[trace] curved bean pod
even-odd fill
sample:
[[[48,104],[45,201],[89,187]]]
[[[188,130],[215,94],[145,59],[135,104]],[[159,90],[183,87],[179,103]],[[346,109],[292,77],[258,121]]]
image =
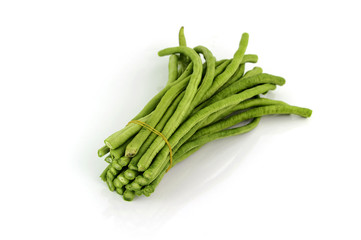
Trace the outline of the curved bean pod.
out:
[[[230,62],[230,60],[226,59],[221,59],[223,60],[216,61],[216,62],[215,66],[217,67],[224,63],[224,62],[228,62],[226,61]]]
[[[242,91],[246,89],[260,84],[264,84],[269,83],[281,86],[285,84],[285,80],[284,78],[268,74],[262,73],[264,74],[260,74],[244,78],[243,77],[241,81],[237,81],[232,84],[228,87],[219,92],[212,97],[207,101],[207,105],[211,104],[231,95]],[[201,107],[204,108],[204,106]]]
[[[249,35],[245,32],[242,36],[238,49],[234,55],[232,60],[223,73],[216,77],[212,86],[207,93],[203,97],[202,102],[207,99],[215,93],[222,85],[226,83],[229,78],[235,73],[241,63],[247,47],[248,43]]]
[[[139,175],[139,172],[134,170],[128,169],[124,172],[124,177],[129,180],[134,180],[137,175]]]
[[[262,68],[258,67],[254,67],[253,69],[246,72],[243,77],[245,78],[257,75],[262,73],[263,72]]]
[[[198,105],[203,96],[206,92],[211,86],[213,82],[213,79],[215,75],[215,64],[216,60],[210,50],[203,46],[198,46],[193,49],[198,53],[201,53],[204,57],[206,60],[207,65],[206,73],[198,90],[190,106],[186,115],[188,115],[192,111],[194,107]]]
[[[201,129],[191,139],[194,140],[201,138],[211,133],[214,133],[233,126],[237,124],[246,120],[266,115],[275,114],[292,114],[301,116],[306,118],[311,116],[312,112],[310,109],[293,106],[286,104],[279,105],[275,105],[263,106],[250,109],[246,111],[217,122],[211,125]]]
[[[187,56],[182,53],[180,53],[180,62],[179,60],[180,66],[180,73],[183,73],[187,66],[189,62],[189,60]],[[182,46],[187,47],[186,40],[184,32],[184,27],[182,26],[179,31],[179,46]]]

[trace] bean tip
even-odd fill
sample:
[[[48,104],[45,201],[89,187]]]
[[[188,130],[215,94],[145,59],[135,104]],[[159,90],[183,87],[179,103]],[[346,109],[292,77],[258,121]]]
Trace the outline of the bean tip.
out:
[[[110,142],[106,140],[104,142],[110,149],[114,149]]]

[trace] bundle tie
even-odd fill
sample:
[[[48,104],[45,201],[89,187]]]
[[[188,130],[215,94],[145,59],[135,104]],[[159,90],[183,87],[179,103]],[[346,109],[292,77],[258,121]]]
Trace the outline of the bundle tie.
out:
[[[143,127],[144,127],[154,133],[161,137],[163,137],[162,138],[168,146],[169,147],[170,159],[170,164],[166,171],[167,173],[172,166],[173,161],[172,157],[172,148],[167,138],[160,132],[151,126],[141,121],[137,120],[133,120],[128,123],[128,124],[132,123],[137,124]]]

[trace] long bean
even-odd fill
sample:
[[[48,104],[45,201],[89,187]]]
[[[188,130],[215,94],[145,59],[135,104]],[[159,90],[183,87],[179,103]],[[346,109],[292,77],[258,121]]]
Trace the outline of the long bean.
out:
[[[193,49],[198,53],[199,53],[203,54],[206,60],[207,64],[206,67],[207,65],[206,73],[202,81],[202,83],[197,92],[186,114],[186,117],[194,108],[194,107],[198,105],[204,95],[209,89],[212,85],[215,74],[215,64],[216,60],[210,50],[203,46],[198,46]]]
[[[238,68],[241,63],[247,47],[248,43],[249,35],[245,32],[242,36],[238,49],[234,55],[232,60],[223,73],[215,78],[214,83],[207,93],[204,96],[202,100],[203,101],[207,99],[211,96],[234,74]]]
[[[107,154],[110,150],[108,146],[104,145],[103,147],[98,150],[98,156],[101,157],[102,157]]]
[[[249,77],[243,78],[242,81],[237,81],[232,84],[215,95],[207,101],[208,105],[218,101],[234,94],[242,91],[245,89],[261,84],[271,83],[277,85],[281,86],[285,84],[285,80],[284,78],[268,74],[262,73],[264,74],[260,74]]]
[[[188,56],[180,52],[180,57],[179,61],[180,67],[180,73],[182,73],[186,68],[189,62]],[[182,46],[187,47],[186,40],[184,32],[184,28],[183,25],[180,29],[179,34],[179,46]]]
[[[244,112],[234,115],[224,120],[219,121],[209,126],[202,129],[196,134],[191,139],[194,140],[206,135],[210,133],[213,133],[232,126],[240,122],[253,118],[260,117],[265,115],[276,114],[293,114],[301,116],[306,118],[311,116],[312,112],[310,109],[293,106],[286,104],[282,104],[278,105],[274,105],[264,106],[253,108]]]
[[[138,133],[142,127],[138,125],[132,124],[126,126],[121,130],[116,132],[110,136],[104,141],[107,146],[111,149],[115,149],[122,145],[123,144],[131,137]],[[139,120],[143,122],[148,120],[151,116],[153,114],[150,114],[140,119]]]

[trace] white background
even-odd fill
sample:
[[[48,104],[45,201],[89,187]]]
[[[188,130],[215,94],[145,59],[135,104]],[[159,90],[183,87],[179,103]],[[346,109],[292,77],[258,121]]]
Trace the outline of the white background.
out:
[[[361,20],[358,1],[101,1],[0,1],[0,36],[1,124],[0,239],[226,239],[361,239],[361,221],[360,92]],[[314,111],[310,120],[294,116],[265,116],[256,129],[247,134],[213,142],[170,171],[150,198],[141,197],[132,202],[125,202],[117,194],[109,192],[106,186],[98,177],[107,164],[96,156],[97,150],[108,135],[121,128],[163,87],[167,79],[168,57],[158,57],[157,52],[163,48],[177,45],[178,29],[184,25],[188,46],[206,45],[218,59],[232,57],[243,32],[249,32],[250,38],[247,53],[258,54],[260,60],[256,65],[262,67],[265,72],[286,77],[286,85],[269,94],[270,98],[283,100],[291,104],[310,108]]]

